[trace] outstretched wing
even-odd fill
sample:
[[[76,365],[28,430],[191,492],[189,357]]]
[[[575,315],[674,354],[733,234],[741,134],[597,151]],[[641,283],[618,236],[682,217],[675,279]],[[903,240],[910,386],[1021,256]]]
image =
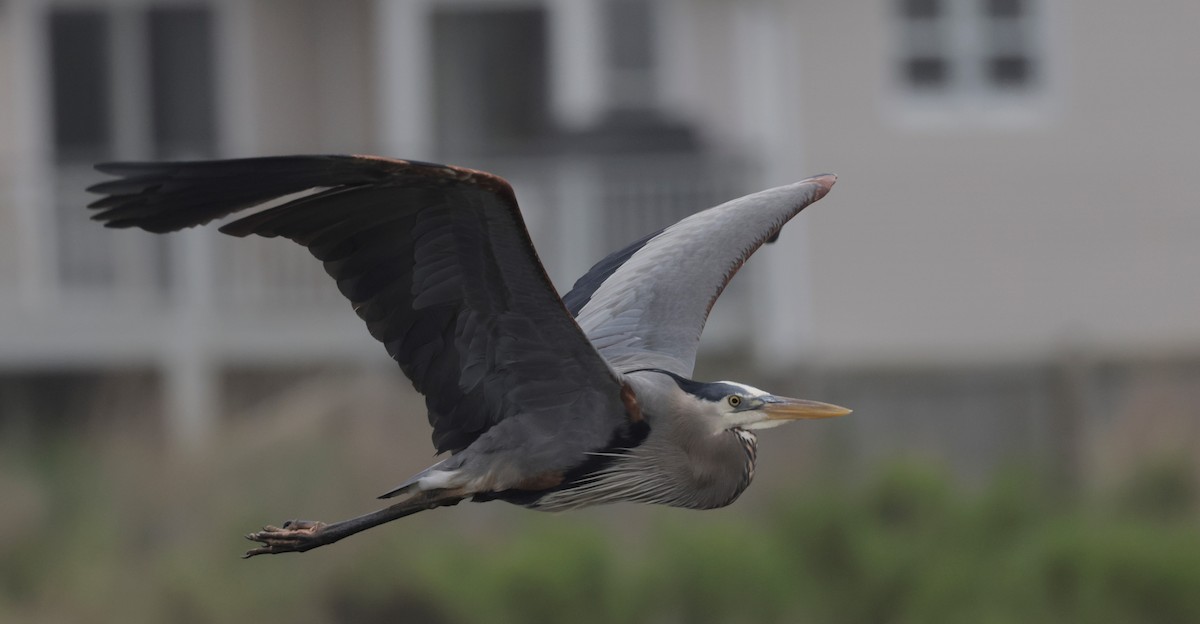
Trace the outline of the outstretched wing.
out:
[[[621,372],[642,368],[660,368],[685,377],[692,375],[699,340],[712,305],[739,268],[763,243],[776,237],[783,225],[805,207],[823,197],[837,180],[834,175],[824,175],[743,197],[690,216],[603,259],[584,275],[564,298],[588,338],[612,367]]]
[[[201,162],[104,164],[96,168],[122,178],[95,185],[89,191],[106,195],[89,206],[100,211],[93,217],[111,227],[138,227],[154,232],[167,232],[201,224],[294,193],[317,188],[310,194],[224,225],[220,231],[234,235],[282,236],[307,247],[323,264],[368,327],[426,398],[435,447],[440,451],[459,452],[494,425],[506,419],[520,418],[534,431],[573,431],[561,441],[563,456],[578,456],[603,446],[625,419],[621,382],[583,335],[553,288],[533,248],[509,184],[499,177],[463,168],[362,156],[292,156]]]

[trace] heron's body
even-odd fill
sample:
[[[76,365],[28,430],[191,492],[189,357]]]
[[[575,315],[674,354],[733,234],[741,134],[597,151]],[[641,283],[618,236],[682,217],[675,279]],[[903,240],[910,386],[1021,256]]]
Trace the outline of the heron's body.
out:
[[[655,381],[663,374],[643,371],[625,375],[637,397],[644,425],[634,429],[635,438],[617,440],[574,471],[558,486],[546,490],[508,494],[505,499],[535,509],[556,511],[612,502],[632,502],[662,504],[697,509],[717,508],[730,504],[741,494],[753,478],[757,447],[756,435],[744,429],[730,429],[714,415],[696,413],[689,409],[684,392],[675,385],[666,386]]]
[[[601,260],[560,299],[541,267],[507,182],[489,174],[455,167],[361,156],[299,156],[185,163],[121,163],[99,167],[122,178],[89,189],[107,195],[93,204],[105,225],[163,232],[194,226],[295,193],[310,193],[229,223],[220,230],[233,235],[283,236],[309,248],[426,400],[435,448],[449,456],[385,494],[394,504],[378,512],[335,524],[296,522],[250,535],[265,545],[247,554],[303,551],[420,510],[471,500],[501,500],[553,512],[619,500],[704,509],[728,505],[742,493],[754,476],[756,440],[752,431],[797,418],[823,418],[848,413],[836,406],[774,396],[750,386],[728,382],[707,383],[690,380],[701,331],[713,303],[742,263],[799,211],[828,192],[835,178],[823,176],[757,193],[693,215]]]

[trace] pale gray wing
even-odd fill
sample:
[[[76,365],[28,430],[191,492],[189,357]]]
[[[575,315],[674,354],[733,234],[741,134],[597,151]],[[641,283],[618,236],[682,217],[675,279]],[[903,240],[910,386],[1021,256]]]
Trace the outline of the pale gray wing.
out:
[[[90,188],[106,196],[93,203],[97,219],[112,227],[137,227],[158,233],[190,227],[308,189],[325,189],[228,223],[220,230],[229,234],[288,238],[304,246],[320,261],[367,326],[425,396],[437,450],[459,452],[500,422],[518,421],[515,429],[534,439],[552,438],[558,442],[559,470],[603,447],[629,424],[620,381],[596,352],[565,309],[538,260],[509,185],[499,177],[467,169],[419,162],[355,156],[289,156],[219,161],[162,163],[114,163],[97,168],[122,177]]]
[[[753,252],[778,234],[783,225],[805,207],[823,197],[837,180],[834,175],[824,175],[746,196],[695,214],[604,259],[585,275],[564,298],[584,332],[604,358],[619,372],[643,368],[660,368],[685,377],[691,376],[700,337],[711,307],[735,273]]]

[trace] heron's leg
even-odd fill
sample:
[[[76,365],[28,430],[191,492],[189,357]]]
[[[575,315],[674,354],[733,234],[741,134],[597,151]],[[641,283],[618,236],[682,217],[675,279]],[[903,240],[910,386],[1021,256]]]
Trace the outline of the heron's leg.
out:
[[[332,543],[359,532],[424,510],[457,504],[465,497],[461,493],[442,490],[433,492],[419,492],[412,498],[368,514],[331,524],[320,522],[297,520],[286,521],[281,527],[267,526],[261,530],[244,536],[249,540],[263,544],[246,552],[243,559],[263,554],[276,554],[288,552],[303,552]]]

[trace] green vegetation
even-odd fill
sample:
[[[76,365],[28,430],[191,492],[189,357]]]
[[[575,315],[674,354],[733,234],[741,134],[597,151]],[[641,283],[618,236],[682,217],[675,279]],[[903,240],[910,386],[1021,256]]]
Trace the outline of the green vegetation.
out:
[[[895,465],[863,484],[812,486],[774,496],[775,504],[705,513],[625,507],[599,512],[544,515],[491,505],[430,512],[311,553],[241,561],[236,537],[266,520],[287,518],[282,509],[309,509],[326,520],[366,510],[364,502],[379,485],[380,464],[368,465],[360,444],[324,440],[228,449],[221,455],[173,463],[133,442],[60,443],[0,452],[0,621],[11,622],[459,622],[537,623],[542,622],[913,622],[1200,622],[1200,536],[1196,486],[1186,463],[1158,462],[1112,492],[1061,500],[1030,476],[1004,475],[985,488],[961,488],[946,473],[924,466]]]

